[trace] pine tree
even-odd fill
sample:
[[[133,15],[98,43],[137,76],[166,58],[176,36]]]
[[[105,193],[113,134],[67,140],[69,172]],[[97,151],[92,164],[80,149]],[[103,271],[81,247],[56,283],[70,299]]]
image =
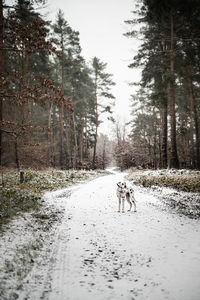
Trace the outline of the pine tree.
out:
[[[200,7],[199,3],[195,0],[182,2],[178,0],[174,1],[168,1],[148,0],[144,0],[139,8],[139,16],[138,21],[145,24],[138,33],[143,36],[145,40],[139,50],[138,55],[133,59],[137,60],[130,65],[130,67],[143,66],[142,83],[147,89],[151,89],[153,93],[159,95],[155,104],[160,109],[162,117],[162,144],[161,149],[162,155],[162,166],[166,166],[167,108],[169,101],[170,123],[170,167],[179,168],[179,162],[177,150],[177,120],[178,110],[175,109],[178,102],[177,98],[180,90],[179,83],[183,76],[191,83],[188,87],[190,91],[191,107],[191,113],[190,120],[195,123],[196,147],[196,160],[198,165],[199,148],[198,117],[195,111],[195,101],[193,85],[188,70],[188,65],[185,69],[185,76],[183,75],[182,70],[185,64],[185,58],[189,55],[186,53],[187,43],[190,49],[190,54],[189,61],[191,58],[191,53],[194,52],[198,62],[199,58],[197,48],[199,32],[199,20],[198,18]],[[138,34],[133,30],[125,34],[129,37],[133,37]],[[193,130],[191,129],[190,140],[192,149],[195,149],[192,142],[193,136]],[[126,22],[132,26],[137,22],[133,19]],[[181,149],[178,149],[180,154]]]
[[[107,66],[107,64],[102,62],[96,57],[94,57],[92,61],[92,68],[94,85],[95,105],[95,138],[94,142],[93,161],[93,169],[95,168],[96,152],[97,141],[98,133],[98,129],[100,122],[100,114],[103,112],[111,112],[111,106],[108,102],[108,104],[101,104],[102,109],[103,107],[103,111],[100,111],[99,108],[101,99],[115,99],[111,92],[111,87],[116,84],[111,79],[112,75],[105,72],[105,70]]]
[[[56,23],[53,26],[53,30],[55,35],[54,40],[54,41],[59,48],[59,56],[61,68],[61,82],[60,82],[62,94],[64,95],[64,91],[65,75],[64,68],[66,53],[66,47],[68,46],[69,40],[69,35],[71,34],[72,30],[68,23],[67,22],[64,18],[64,14],[60,9],[57,15]],[[64,105],[65,104],[61,103],[60,112],[60,165],[63,169],[64,165],[64,147],[63,128],[63,121],[64,109]]]

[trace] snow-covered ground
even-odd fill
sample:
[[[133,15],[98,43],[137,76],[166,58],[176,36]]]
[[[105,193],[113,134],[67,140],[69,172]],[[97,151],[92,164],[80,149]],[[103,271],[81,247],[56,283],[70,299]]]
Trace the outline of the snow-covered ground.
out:
[[[143,191],[145,190],[152,195],[160,199],[160,207],[164,209],[168,208],[172,208],[171,212],[182,214],[192,218],[200,219],[200,171],[194,170],[189,170],[183,169],[178,170],[172,169],[150,170],[129,170],[127,178],[134,184],[141,186]]]
[[[3,259],[0,266],[1,270],[5,270],[5,263],[11,261],[14,256],[14,248],[21,247],[27,242],[37,239],[41,236],[42,247],[38,247],[39,254],[35,258],[31,256],[33,266],[26,276],[21,276],[20,286],[16,282],[20,277],[13,273],[12,282],[8,283],[6,277],[6,273],[2,271],[1,278],[2,299],[25,299],[76,300],[136,299],[141,300],[145,299],[154,300],[168,299],[173,300],[198,300],[200,293],[200,220],[191,219],[167,209],[162,204],[162,200],[146,190],[135,186],[135,197],[137,201],[137,212],[117,213],[118,205],[116,195],[116,183],[124,179],[125,173],[115,173],[75,187],[44,194],[48,211],[63,211],[60,224],[56,226],[49,232],[42,232],[40,226],[34,227],[33,216],[26,214],[24,222],[21,216],[11,223],[2,234],[1,239],[0,255]],[[28,229],[24,229],[23,222],[28,225]],[[7,278],[11,278],[9,272]]]

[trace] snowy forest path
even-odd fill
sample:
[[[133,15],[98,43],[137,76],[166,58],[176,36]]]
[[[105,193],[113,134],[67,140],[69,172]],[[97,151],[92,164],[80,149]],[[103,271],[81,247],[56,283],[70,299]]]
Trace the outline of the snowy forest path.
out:
[[[127,211],[129,205],[125,205],[125,213],[117,213],[118,203],[116,195],[116,183],[124,178],[125,174],[117,173],[112,175],[104,176],[82,185],[73,191],[69,197],[58,196],[57,200],[65,204],[65,215],[59,228],[52,250],[52,257],[46,284],[43,291],[42,299],[57,300],[88,300],[93,299],[97,300],[116,299],[151,299],[198,300],[200,293],[200,257],[199,220],[193,220],[162,209],[156,204],[158,200],[135,186],[135,196],[137,203],[137,213]]]

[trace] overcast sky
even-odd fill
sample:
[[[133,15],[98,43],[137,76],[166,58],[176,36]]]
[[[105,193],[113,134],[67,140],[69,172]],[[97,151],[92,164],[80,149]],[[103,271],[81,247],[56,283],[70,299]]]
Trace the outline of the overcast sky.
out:
[[[113,79],[116,83],[116,85],[113,89],[113,93],[116,98],[115,104],[115,115],[119,115],[122,121],[128,122],[130,118],[130,95],[134,92],[134,88],[128,86],[128,82],[137,82],[140,78],[140,74],[139,70],[129,69],[128,66],[132,57],[136,54],[139,43],[137,40],[129,39],[122,35],[128,30],[128,26],[123,22],[133,17],[130,11],[134,10],[134,4],[135,0],[47,0],[47,3],[45,11],[46,17],[49,20],[55,21],[55,17],[59,9],[60,9],[64,12],[65,18],[73,29],[80,32],[80,42],[82,49],[82,55],[88,62],[95,56],[107,64],[107,71],[113,75]],[[111,126],[107,123],[100,128],[103,130]],[[4,2],[14,2],[14,0],[7,0]]]
[[[107,69],[109,73],[113,74],[113,79],[116,83],[116,85],[113,89],[113,93],[116,98],[115,113],[120,116],[121,120],[129,121],[130,105],[130,96],[133,91],[133,87],[128,87],[128,82],[131,82],[139,80],[139,71],[127,68],[131,58],[136,54],[138,43],[136,40],[129,39],[123,36],[128,28],[124,21],[132,17],[131,11],[134,9],[134,0],[64,0],[49,0],[47,7],[49,14],[47,17],[55,20],[55,16],[59,8],[64,12],[65,18],[72,28],[80,32],[80,42],[82,49],[82,53],[85,59],[89,61],[95,56],[108,64]],[[103,130],[109,126],[109,122],[105,124],[107,125],[101,126]]]

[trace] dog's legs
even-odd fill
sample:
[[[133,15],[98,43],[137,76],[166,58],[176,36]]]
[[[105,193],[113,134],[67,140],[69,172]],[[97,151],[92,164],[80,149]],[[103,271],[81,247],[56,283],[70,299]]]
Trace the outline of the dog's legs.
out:
[[[135,201],[132,202],[134,206],[134,212],[136,212],[136,205]]]
[[[120,212],[121,201],[121,197],[118,197],[118,212]]]
[[[122,200],[122,211],[124,214],[124,207],[125,197],[123,197]]]
[[[127,211],[131,211],[132,207],[132,201],[131,203],[129,194],[126,194],[126,199],[130,206],[130,209]]]
[[[136,212],[136,204],[135,199],[133,194],[132,196],[132,200],[131,198],[132,203],[134,206],[134,212]]]
[[[132,203],[129,199],[128,202],[130,205],[130,209],[127,211],[131,211],[132,207]]]

